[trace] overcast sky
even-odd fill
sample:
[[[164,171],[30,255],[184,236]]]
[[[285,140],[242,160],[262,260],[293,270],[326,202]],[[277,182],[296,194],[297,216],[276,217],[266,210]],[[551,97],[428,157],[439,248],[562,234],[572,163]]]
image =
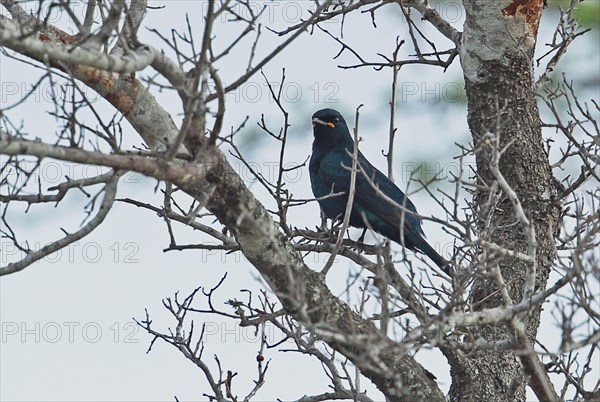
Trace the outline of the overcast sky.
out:
[[[162,252],[170,244],[164,221],[152,212],[117,202],[102,226],[87,237],[17,274],[0,279],[0,310],[2,326],[0,373],[0,400],[9,401],[173,401],[175,396],[182,401],[207,400],[202,394],[210,391],[201,372],[172,347],[158,340],[150,354],[145,354],[152,338],[134,325],[132,317],[143,320],[146,307],[159,330],[175,325],[160,303],[178,291],[184,296],[198,286],[213,287],[226,272],[227,278],[216,296],[217,305],[227,311],[226,299],[247,297],[242,289],[258,290],[262,287],[254,271],[241,255],[198,251]],[[358,62],[348,53],[333,61],[340,45],[317,29],[311,37],[307,32],[263,69],[270,81],[280,82],[283,67],[286,77],[284,92],[292,123],[286,162],[302,163],[310,154],[312,140],[310,115],[324,106],[341,110],[351,126],[355,108],[361,103],[361,151],[379,168],[386,169],[381,151],[387,147],[391,70],[341,69],[336,66]],[[410,65],[400,72],[397,117],[398,133],[395,156],[395,176],[401,187],[408,186],[410,170],[426,160],[436,173],[456,172],[456,143],[467,144],[469,139],[459,59],[444,74],[440,68]],[[264,78],[258,74],[233,94],[228,95],[226,129],[250,117],[240,136],[247,158],[269,178],[278,159],[278,145],[255,126],[262,113],[276,132],[282,121],[275,104],[269,98]],[[259,341],[251,328],[236,328],[235,323],[218,317],[198,316],[195,320],[207,324],[205,359],[212,365],[212,354],[218,354],[224,368],[240,372],[235,381],[237,395],[244,395],[253,385]],[[306,394],[324,392],[328,381],[316,359],[276,350],[265,351],[265,358],[273,360],[257,400],[296,399]],[[74,232],[85,218],[83,206],[90,200],[74,192],[56,207],[34,206],[25,214],[25,207],[11,205],[10,216],[20,239],[40,247],[61,236],[61,227]],[[345,21],[344,40],[370,60],[378,60],[377,53],[392,54],[397,36],[408,40],[399,9],[388,6],[376,14],[377,29],[372,27],[369,15],[354,14]],[[140,33],[142,40],[159,48],[166,48],[158,37],[145,28],[155,29],[170,38],[170,28],[185,29],[185,13],[189,14],[198,39],[202,33],[203,1],[152,2],[161,9],[149,10]],[[55,126],[47,80],[23,106],[9,112],[9,118],[34,137],[52,141]],[[571,73],[571,78],[592,82],[587,93],[598,98],[598,51],[598,29],[575,42],[559,69]],[[255,61],[285,40],[265,29],[267,25],[279,29],[298,22],[309,2],[269,2]],[[20,99],[43,72],[0,56],[1,105],[9,105]],[[129,173],[121,181],[118,198],[132,197],[160,206],[162,198],[155,181]],[[76,164],[47,160],[39,173],[49,188],[65,177],[91,176],[100,171],[93,167],[86,169]],[[231,82],[246,69],[249,41],[217,66],[226,84]],[[445,391],[449,386],[448,366],[440,354],[424,351],[417,357],[435,374]],[[289,222],[296,227],[317,226],[320,221],[316,202],[290,210]],[[297,198],[311,198],[307,168],[286,175],[287,186]],[[339,259],[327,280],[334,292],[342,292],[351,265]],[[441,210],[423,191],[410,197],[423,215],[444,216]],[[153,91],[179,125],[181,105],[175,93]],[[430,242],[440,248],[452,241],[439,226],[427,221],[423,226]],[[457,29],[462,29],[462,9],[451,1],[438,8]],[[559,15],[548,11],[542,22],[538,47],[548,42]],[[231,23],[220,20],[215,29],[217,45],[223,47],[235,33]],[[240,163],[231,158],[232,164],[269,206],[274,204]],[[207,238],[185,228],[175,227],[179,244],[196,244]],[[21,256],[8,241],[1,239],[1,265],[5,265]],[[114,112],[92,90],[88,93],[108,121]],[[124,123],[125,144],[130,148],[141,144],[140,138]],[[539,333],[551,339],[554,328],[547,314]],[[340,33],[340,20],[322,25],[331,32]],[[327,256],[306,261],[316,269],[325,263]],[[66,28],[69,20],[59,14],[52,22]],[[435,34],[442,48],[450,47],[450,42]],[[439,188],[451,188],[442,179]],[[373,390],[369,393],[376,398],[382,396]],[[275,341],[277,333],[266,331]]]

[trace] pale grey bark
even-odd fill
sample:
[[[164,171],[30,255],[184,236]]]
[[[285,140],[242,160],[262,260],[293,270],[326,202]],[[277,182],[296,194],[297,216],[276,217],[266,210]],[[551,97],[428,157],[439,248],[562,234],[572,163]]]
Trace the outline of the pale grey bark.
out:
[[[532,59],[543,5],[541,1],[516,2],[506,1],[492,3],[482,0],[465,0],[466,19],[460,53],[465,79],[468,102],[468,121],[477,152],[477,170],[482,188],[475,197],[482,215],[479,227],[482,239],[491,239],[505,248],[528,254],[536,250],[534,264],[519,258],[504,255],[499,266],[509,300],[502,300],[497,282],[478,278],[473,286],[472,303],[479,303],[478,310],[523,301],[524,287],[529,294],[535,289],[544,289],[555,254],[554,235],[559,224],[560,203],[542,140],[540,115],[536,103]],[[450,396],[453,401],[525,401],[525,387],[528,382],[519,356],[507,351],[486,350],[466,355],[447,351],[454,378]],[[501,172],[505,183],[514,193],[512,199],[521,200],[516,210],[509,196],[488,211],[482,209],[492,189],[485,185],[497,181],[492,164],[494,157],[494,148],[488,144],[490,139],[499,141],[500,150],[506,148],[497,164],[497,172]],[[490,342],[515,335],[503,324],[481,326],[480,335]],[[541,308],[535,305],[524,319],[528,340],[520,338],[522,342],[533,342],[536,337]],[[517,214],[521,217],[521,222],[531,222],[530,231],[518,224]],[[558,399],[552,391],[546,400]],[[535,234],[534,245],[527,232]],[[489,218],[490,226],[485,225],[484,217]]]
[[[348,254],[339,236],[337,244],[293,244],[231,166],[220,149],[213,145],[221,126],[216,123],[209,137],[204,130],[205,103],[219,98],[218,116],[224,112],[224,93],[240,85],[303,32],[311,19],[284,32],[297,31],[234,83],[223,89],[214,66],[208,61],[197,71],[186,72],[156,49],[141,46],[139,59],[133,51],[119,57],[123,47],[117,45],[109,55],[80,47],[77,38],[50,26],[42,26],[21,11],[13,0],[1,0],[16,20],[0,16],[0,44],[69,74],[96,91],[124,115],[151,151],[136,155],[110,155],[30,141],[0,132],[2,154],[48,157],[135,171],[169,182],[182,189],[210,211],[229,231],[215,235],[227,250],[241,250],[277,296],[285,312],[348,359],[392,401],[445,401],[433,376],[410,356],[412,345],[437,342],[450,363],[453,381],[449,397],[454,401],[524,401],[527,383],[544,402],[558,399],[532,344],[536,337],[542,303],[584,269],[574,270],[546,290],[546,281],[556,253],[554,236],[561,222],[559,198],[541,137],[541,122],[535,98],[532,59],[543,2],[464,0],[467,17],[462,35],[423,0],[406,0],[398,4],[416,9],[447,38],[457,46],[464,72],[469,108],[468,120],[476,150],[479,185],[475,199],[478,215],[476,244],[482,250],[473,272],[462,273],[474,279],[471,296],[464,302],[462,295],[452,294],[450,308],[434,315],[393,267],[382,273],[382,267],[357,254],[351,258],[395,289],[420,323],[401,343],[391,340],[371,320],[367,320],[329,291],[324,276],[305,265],[298,250]],[[133,76],[114,73],[136,71],[150,64],[180,93],[187,116],[180,129],[146,87]],[[354,3],[320,14],[328,4],[323,3],[311,20],[325,20],[368,5],[384,4],[372,0]],[[120,29],[119,41],[125,40],[138,29],[145,7],[145,1],[133,1],[130,25]],[[186,109],[187,99],[197,95],[200,77],[208,79],[207,70],[218,89],[204,99],[196,99],[196,107]],[[94,36],[101,43],[118,27],[114,19]],[[113,203],[114,189],[107,186],[105,202]],[[211,30],[206,27],[202,48],[206,49]],[[118,16],[124,2],[120,1],[110,10]],[[80,31],[90,31],[88,13]],[[430,64],[452,63],[453,55],[443,62],[434,59]],[[208,233],[217,229],[195,226]],[[439,340],[428,336],[433,332],[441,335]],[[175,219],[186,222],[187,217],[177,215]],[[97,215],[103,220],[105,209]],[[415,62],[429,64],[424,58]]]
[[[206,154],[201,162],[190,162],[176,159],[168,161],[157,158],[155,154],[132,154],[126,155],[116,154],[112,155],[99,152],[94,152],[68,147],[46,144],[34,141],[15,138],[0,130],[0,147],[4,156],[25,155],[37,157],[41,159],[46,158],[98,165],[113,168],[118,170],[133,171],[161,180],[187,182],[198,182],[204,180],[207,173],[214,165],[211,154]]]
[[[67,47],[62,44],[54,44],[36,37],[28,35],[27,31],[21,32],[14,22],[0,15],[0,44],[14,51],[28,54],[44,61],[48,60],[53,62],[78,63],[103,70],[126,74],[135,72],[144,69],[154,61],[154,52],[150,46],[141,46],[134,50],[130,51],[125,55],[118,55],[108,54],[96,49],[88,49],[79,45]]]

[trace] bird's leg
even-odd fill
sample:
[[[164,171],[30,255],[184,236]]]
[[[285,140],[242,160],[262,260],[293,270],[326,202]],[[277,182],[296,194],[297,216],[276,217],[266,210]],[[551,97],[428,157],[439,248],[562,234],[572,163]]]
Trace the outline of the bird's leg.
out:
[[[321,224],[319,228],[318,227],[319,231],[326,232],[328,231],[327,224],[327,218],[323,212],[322,210],[320,214],[321,218]]]
[[[364,238],[366,234],[367,230],[367,228],[364,228],[362,233],[358,239],[357,240],[358,243],[364,244]]]

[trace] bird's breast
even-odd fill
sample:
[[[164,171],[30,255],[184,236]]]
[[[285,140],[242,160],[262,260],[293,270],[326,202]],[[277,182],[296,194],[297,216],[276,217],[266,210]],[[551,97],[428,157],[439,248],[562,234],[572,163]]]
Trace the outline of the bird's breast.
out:
[[[313,152],[309,165],[309,169],[311,184],[313,195],[317,198],[322,211],[328,218],[333,219],[343,215],[348,198],[346,194],[343,194],[335,196],[331,195],[340,192],[333,184],[324,180],[319,173],[319,169],[322,158],[319,154]]]

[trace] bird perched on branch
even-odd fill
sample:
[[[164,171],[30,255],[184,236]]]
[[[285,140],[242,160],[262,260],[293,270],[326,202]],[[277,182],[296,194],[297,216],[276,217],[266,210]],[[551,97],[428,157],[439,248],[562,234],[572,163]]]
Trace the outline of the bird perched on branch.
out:
[[[449,263],[442,257],[426,242],[421,226],[421,220],[414,205],[406,196],[390,179],[368,162],[369,161],[358,151],[355,184],[355,191],[348,225],[359,228],[370,229],[414,251],[419,251],[426,255],[450,277],[452,273]],[[351,184],[351,169],[353,160],[354,142],[347,125],[341,114],[333,109],[323,109],[316,112],[312,117],[314,137],[313,148],[309,168],[312,190],[325,216],[333,220],[343,221]]]

